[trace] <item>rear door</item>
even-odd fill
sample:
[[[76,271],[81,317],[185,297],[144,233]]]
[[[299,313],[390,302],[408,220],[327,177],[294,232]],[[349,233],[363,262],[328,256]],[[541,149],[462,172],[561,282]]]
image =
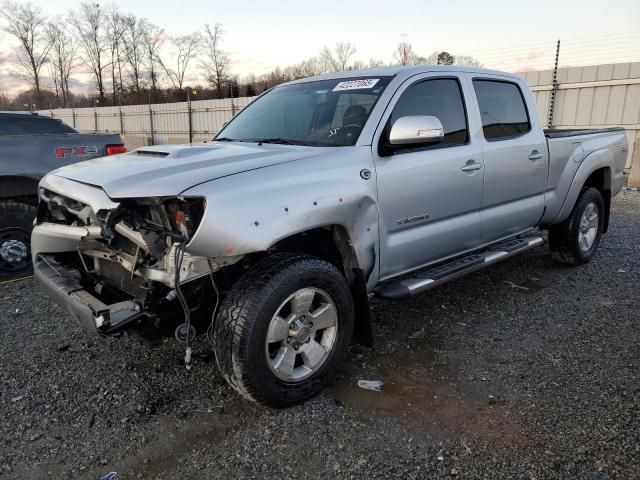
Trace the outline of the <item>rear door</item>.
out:
[[[393,276],[477,246],[481,240],[480,212],[483,180],[482,152],[479,140],[470,135],[470,117],[467,110],[464,92],[470,85],[462,89],[466,82],[463,76],[450,74],[445,77],[426,74],[411,78],[401,86],[392,99],[374,137],[373,147],[377,178],[380,219],[380,278]],[[438,117],[443,125],[445,137],[439,144],[396,148],[390,153],[381,149],[391,125],[399,118],[407,115],[429,115]]]
[[[484,183],[481,212],[484,244],[523,231],[538,224],[544,210],[544,193],[548,169],[548,156],[545,137],[539,125],[536,110],[532,111],[527,107],[535,105],[525,83],[508,77],[500,78],[470,74],[476,101],[472,103],[478,111],[482,126],[482,148],[484,163]]]

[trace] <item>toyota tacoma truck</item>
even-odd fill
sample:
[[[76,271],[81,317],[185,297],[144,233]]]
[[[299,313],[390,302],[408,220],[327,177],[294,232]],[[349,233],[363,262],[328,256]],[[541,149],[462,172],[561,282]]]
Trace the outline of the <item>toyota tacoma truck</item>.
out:
[[[61,168],[45,176],[39,186],[40,201],[31,242],[35,274],[47,292],[89,329],[103,335],[118,335],[128,329],[170,329],[185,347],[185,362],[189,365],[191,344],[196,334],[208,334],[221,375],[242,395],[263,405],[282,407],[310,398],[329,383],[352,340],[370,345],[372,338],[368,309],[370,296],[402,300],[543,244],[547,238],[553,259],[576,266],[591,261],[609,224],[610,200],[622,188],[626,140],[623,129],[543,131],[533,97],[521,77],[495,71],[447,66],[411,66],[344,72],[283,83],[260,96],[224,126],[210,144],[145,147],[113,158],[92,160]]]
[[[0,113],[0,279],[27,274],[31,270],[30,236],[38,202],[37,186],[40,179],[50,171],[71,163],[126,151],[119,134],[81,134],[58,119],[27,113]]]

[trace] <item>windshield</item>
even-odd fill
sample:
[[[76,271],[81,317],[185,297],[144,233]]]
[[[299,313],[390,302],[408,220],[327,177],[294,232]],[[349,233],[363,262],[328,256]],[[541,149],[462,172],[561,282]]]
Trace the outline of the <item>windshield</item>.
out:
[[[256,100],[239,113],[214,139],[218,141],[235,141],[320,146],[349,146],[355,144],[377,100],[392,77],[362,78],[325,80],[288,85],[276,88]]]

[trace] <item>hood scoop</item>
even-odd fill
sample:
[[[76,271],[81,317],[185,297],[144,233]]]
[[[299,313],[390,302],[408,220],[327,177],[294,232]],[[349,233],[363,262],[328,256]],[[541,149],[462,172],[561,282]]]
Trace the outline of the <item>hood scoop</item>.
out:
[[[142,156],[150,156],[161,157],[165,157],[169,155],[169,152],[164,151],[148,150],[140,150],[140,149],[135,151],[136,154]]]

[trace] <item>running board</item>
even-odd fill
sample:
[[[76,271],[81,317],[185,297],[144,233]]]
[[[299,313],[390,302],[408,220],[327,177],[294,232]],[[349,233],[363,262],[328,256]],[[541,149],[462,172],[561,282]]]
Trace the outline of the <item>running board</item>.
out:
[[[419,273],[417,276],[383,284],[375,289],[375,295],[382,298],[397,299],[410,297],[467,274],[478,270],[545,243],[543,237],[537,235],[503,241],[493,245],[481,252],[469,254],[452,261]]]

